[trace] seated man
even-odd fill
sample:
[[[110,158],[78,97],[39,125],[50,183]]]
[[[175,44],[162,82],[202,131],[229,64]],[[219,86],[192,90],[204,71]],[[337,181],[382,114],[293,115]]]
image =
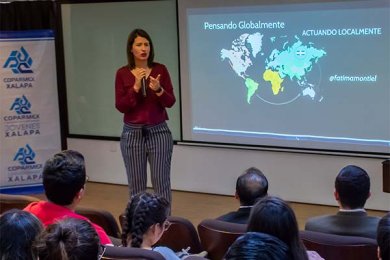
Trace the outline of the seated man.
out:
[[[251,167],[238,177],[236,184],[236,189],[235,198],[239,200],[240,206],[238,210],[233,212],[230,212],[217,218],[219,220],[235,223],[243,224],[247,224],[249,217],[251,209],[257,200],[267,195],[268,187],[268,183],[267,179],[261,171],[255,167]]]
[[[84,159],[83,155],[76,151],[68,150],[56,154],[46,162],[42,173],[44,190],[48,201],[31,202],[24,210],[32,213],[38,217],[45,226],[47,226],[61,219],[69,217],[81,219],[89,221],[86,217],[80,215],[75,212],[76,207],[82,199],[85,191],[86,175]],[[104,230],[99,226],[93,223],[91,223],[95,229],[100,239],[101,244],[112,244],[110,239]]]
[[[377,229],[377,233],[378,253],[378,259],[382,260],[389,259],[390,259],[390,212],[389,212],[380,220]]]
[[[335,190],[334,195],[339,205],[339,212],[335,215],[320,216],[309,219],[306,223],[305,230],[315,231],[340,235],[359,236],[376,239],[376,229],[380,218],[376,217],[368,216],[364,208],[365,202],[370,196],[370,179],[365,170],[357,166],[349,165],[342,169],[336,178],[335,183]]]

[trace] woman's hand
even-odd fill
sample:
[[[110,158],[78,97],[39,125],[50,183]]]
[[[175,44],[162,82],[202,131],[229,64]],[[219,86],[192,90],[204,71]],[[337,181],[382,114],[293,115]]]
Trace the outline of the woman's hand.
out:
[[[157,74],[159,75],[155,78],[154,79],[151,75],[150,77],[150,81],[149,86],[157,96],[161,96],[163,94],[164,90],[161,86],[160,83],[160,74]]]
[[[136,92],[138,93],[142,86],[142,84],[141,82],[144,77],[146,78],[146,70],[142,68],[136,68],[131,71],[135,78],[135,82],[133,87]]]
[[[160,74],[157,74],[159,75],[155,78],[153,78],[152,76],[148,77],[150,78],[149,88],[155,92],[158,92],[160,89],[161,88],[160,83]]]

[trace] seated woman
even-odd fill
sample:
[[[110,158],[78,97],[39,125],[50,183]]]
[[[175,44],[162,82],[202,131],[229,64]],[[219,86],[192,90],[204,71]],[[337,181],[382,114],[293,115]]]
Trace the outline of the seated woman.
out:
[[[290,206],[283,200],[279,198],[271,196],[268,196],[258,201],[253,207],[249,218],[247,232],[260,232],[272,235],[280,239],[289,247],[291,258],[292,260],[323,259],[315,251],[307,251],[299,236],[299,230],[295,215]]]
[[[37,239],[33,246],[40,260],[48,260],[52,259],[61,260],[75,259],[92,260],[98,259],[100,246],[100,241],[97,233],[91,223],[85,220],[73,218],[66,218],[48,226]]]
[[[125,220],[122,229],[122,242],[123,246],[128,246],[152,250],[158,252],[166,258],[164,259],[175,260],[180,259],[175,253],[174,251],[167,247],[153,247],[154,244],[160,239],[164,232],[169,228],[170,224],[167,218],[170,211],[170,206],[168,201],[162,197],[148,193],[140,193],[133,196],[127,206],[125,213]]]
[[[43,229],[42,223],[32,214],[28,212],[17,209],[12,209],[3,213],[0,218],[0,259],[27,260],[34,259],[32,251],[32,243],[37,235],[39,235]]]
[[[249,260],[263,259],[272,260],[290,260],[289,250],[286,244],[279,239],[271,235],[263,233],[253,232],[248,232],[238,238],[230,247],[228,251],[225,256],[225,260],[238,260],[242,259]]]

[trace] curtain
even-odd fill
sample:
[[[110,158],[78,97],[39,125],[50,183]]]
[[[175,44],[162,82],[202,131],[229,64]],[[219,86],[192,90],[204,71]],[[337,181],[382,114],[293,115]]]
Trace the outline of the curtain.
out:
[[[56,32],[57,24],[56,7],[56,3],[52,1],[12,1],[14,2],[4,3],[5,2],[0,3],[0,30],[5,31],[27,30],[40,29],[51,29]]]

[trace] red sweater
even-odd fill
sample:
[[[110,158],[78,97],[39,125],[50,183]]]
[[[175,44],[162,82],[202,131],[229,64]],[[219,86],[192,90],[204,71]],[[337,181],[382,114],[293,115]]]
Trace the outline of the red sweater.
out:
[[[137,94],[133,88],[135,82],[135,78],[128,66],[121,67],[116,73],[115,86],[115,105],[118,110],[124,114],[124,123],[155,125],[163,122],[169,119],[165,108],[172,107],[176,101],[169,73],[167,69],[164,65],[155,62],[149,75],[155,78],[160,74],[160,84],[164,91],[161,96],[157,96],[151,89],[147,87],[147,94],[144,98],[140,90]],[[149,79],[148,77],[146,84],[148,87],[149,83]]]
[[[111,240],[106,233],[103,228],[93,223],[87,218],[78,214],[67,208],[50,202],[44,201],[40,201],[38,202],[33,202],[24,208],[24,210],[29,212],[35,215],[43,224],[45,226],[52,224],[61,219],[69,217],[73,218],[82,219],[90,222],[95,229],[100,239],[100,243],[104,245],[107,244],[112,244]]]

